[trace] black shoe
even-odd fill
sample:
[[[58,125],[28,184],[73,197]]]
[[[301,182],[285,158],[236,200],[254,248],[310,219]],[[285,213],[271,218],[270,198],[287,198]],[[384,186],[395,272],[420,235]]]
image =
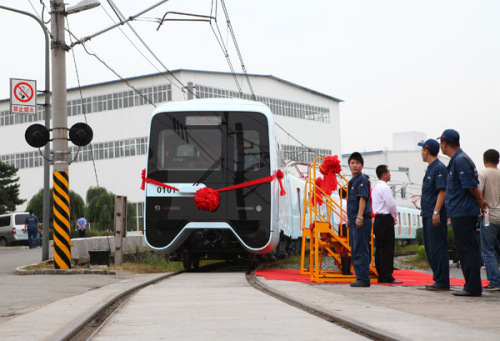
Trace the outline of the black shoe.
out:
[[[370,283],[369,282],[359,281],[361,280],[356,280],[356,281],[351,283],[350,286],[353,287],[370,287]]]
[[[474,293],[467,291],[463,290],[465,291],[458,291],[451,293],[455,296],[460,296],[475,297],[479,297],[483,294],[481,293]]]
[[[378,280],[378,283],[387,283],[396,284],[400,284],[404,283],[402,281],[398,281],[394,279],[391,279],[386,281],[382,280]]]
[[[435,283],[431,285],[426,285],[425,288],[426,290],[433,291],[450,291],[450,288],[448,287],[441,287],[437,285]]]

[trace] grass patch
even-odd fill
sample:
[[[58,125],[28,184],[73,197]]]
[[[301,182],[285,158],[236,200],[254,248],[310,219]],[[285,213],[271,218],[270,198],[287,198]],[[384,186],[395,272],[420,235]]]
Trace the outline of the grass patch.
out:
[[[110,265],[109,269],[115,271],[136,273],[140,274],[149,273],[154,273],[171,272],[183,270],[183,266],[182,262],[176,261],[168,261],[168,255],[160,253],[145,252],[130,258],[120,266]]]
[[[172,272],[179,271],[184,269],[182,261],[169,261],[168,255],[162,253],[148,252],[144,252],[142,253],[127,257],[121,266],[117,266],[113,264],[113,260],[110,260],[110,266],[98,266],[98,269],[104,272],[110,271],[114,271],[118,273],[131,273],[136,274],[157,273]],[[54,269],[54,260],[50,260],[35,265],[31,265],[24,267],[24,270],[35,270]],[[72,269],[76,270],[93,269],[93,267],[88,263],[86,264],[76,265],[72,264]],[[201,259],[199,265],[202,266],[221,262],[219,261]]]
[[[301,258],[299,255],[293,255],[276,261],[269,264],[265,265],[265,268],[270,269],[268,268],[277,269],[286,269],[298,267],[300,266]]]

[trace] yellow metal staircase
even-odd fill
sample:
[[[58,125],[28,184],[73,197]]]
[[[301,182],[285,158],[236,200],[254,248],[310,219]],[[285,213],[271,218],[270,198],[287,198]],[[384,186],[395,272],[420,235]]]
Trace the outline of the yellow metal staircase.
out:
[[[302,238],[301,249],[301,259],[300,270],[301,274],[309,274],[312,282],[354,282],[356,278],[353,273],[351,258],[351,249],[349,243],[349,229],[342,226],[347,226],[345,204],[342,194],[348,194],[348,182],[344,176],[337,174],[337,178],[339,189],[339,201],[335,200],[321,189],[316,183],[317,177],[321,175],[320,168],[325,158],[318,157],[309,168],[308,177],[306,181],[303,210],[301,217]],[[373,252],[374,238],[372,229],[370,245],[370,277],[372,282],[377,282],[377,273],[373,261]],[[340,270],[328,269],[322,269],[322,263],[323,257],[332,257]],[[333,221],[334,214],[338,217],[337,222]]]

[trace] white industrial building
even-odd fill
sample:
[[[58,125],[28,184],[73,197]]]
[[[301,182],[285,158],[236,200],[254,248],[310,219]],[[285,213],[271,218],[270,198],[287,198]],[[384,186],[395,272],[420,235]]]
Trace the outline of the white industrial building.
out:
[[[415,208],[415,204],[419,206],[419,197],[421,194],[422,183],[428,164],[422,161],[421,151],[421,147],[418,146],[418,142],[427,140],[426,134],[419,132],[399,132],[393,134],[393,150],[359,151],[364,159],[364,173],[370,176],[370,180],[377,181],[375,170],[378,165],[384,164],[388,166],[391,171],[391,181],[389,184],[393,191],[397,205],[408,207]],[[438,155],[439,159],[447,166],[449,158],[440,152]],[[347,160],[351,153],[346,153],[342,155],[342,163],[347,166]]]
[[[121,80],[89,85],[67,90],[68,128],[78,122],[86,122],[93,130],[94,136],[92,144],[79,149],[69,142],[72,163],[69,168],[70,188],[84,198],[89,187],[100,186],[117,195],[127,196],[129,202],[137,204],[139,217],[144,199],[141,189],[141,171],[146,165],[147,142],[151,113],[156,105],[167,102],[188,100],[189,92],[180,83],[189,87],[197,98],[228,97],[252,99],[252,95],[245,75],[220,72],[201,71],[180,69],[167,73],[147,75]],[[270,75],[259,75],[253,74],[248,76],[257,100],[268,105],[275,115],[278,140],[284,158],[309,162],[318,156],[341,155],[339,113],[339,99]],[[13,165],[19,169],[20,197],[28,200],[43,187],[43,159],[38,150],[29,146],[24,139],[26,129],[33,123],[44,124],[43,96],[38,96],[38,114],[11,114],[9,99],[0,100],[0,161]],[[237,88],[235,80],[240,83],[241,91]]]

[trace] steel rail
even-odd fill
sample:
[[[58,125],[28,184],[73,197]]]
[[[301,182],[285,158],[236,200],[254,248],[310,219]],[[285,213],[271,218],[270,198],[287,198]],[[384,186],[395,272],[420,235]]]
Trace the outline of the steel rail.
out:
[[[335,324],[341,327],[359,334],[372,340],[389,341],[402,341],[400,337],[372,327],[359,321],[354,321],[336,313],[325,311],[276,290],[268,286],[257,279],[254,271],[246,273],[246,278],[249,284],[256,289],[261,291],[287,304],[300,309],[313,315]]]

